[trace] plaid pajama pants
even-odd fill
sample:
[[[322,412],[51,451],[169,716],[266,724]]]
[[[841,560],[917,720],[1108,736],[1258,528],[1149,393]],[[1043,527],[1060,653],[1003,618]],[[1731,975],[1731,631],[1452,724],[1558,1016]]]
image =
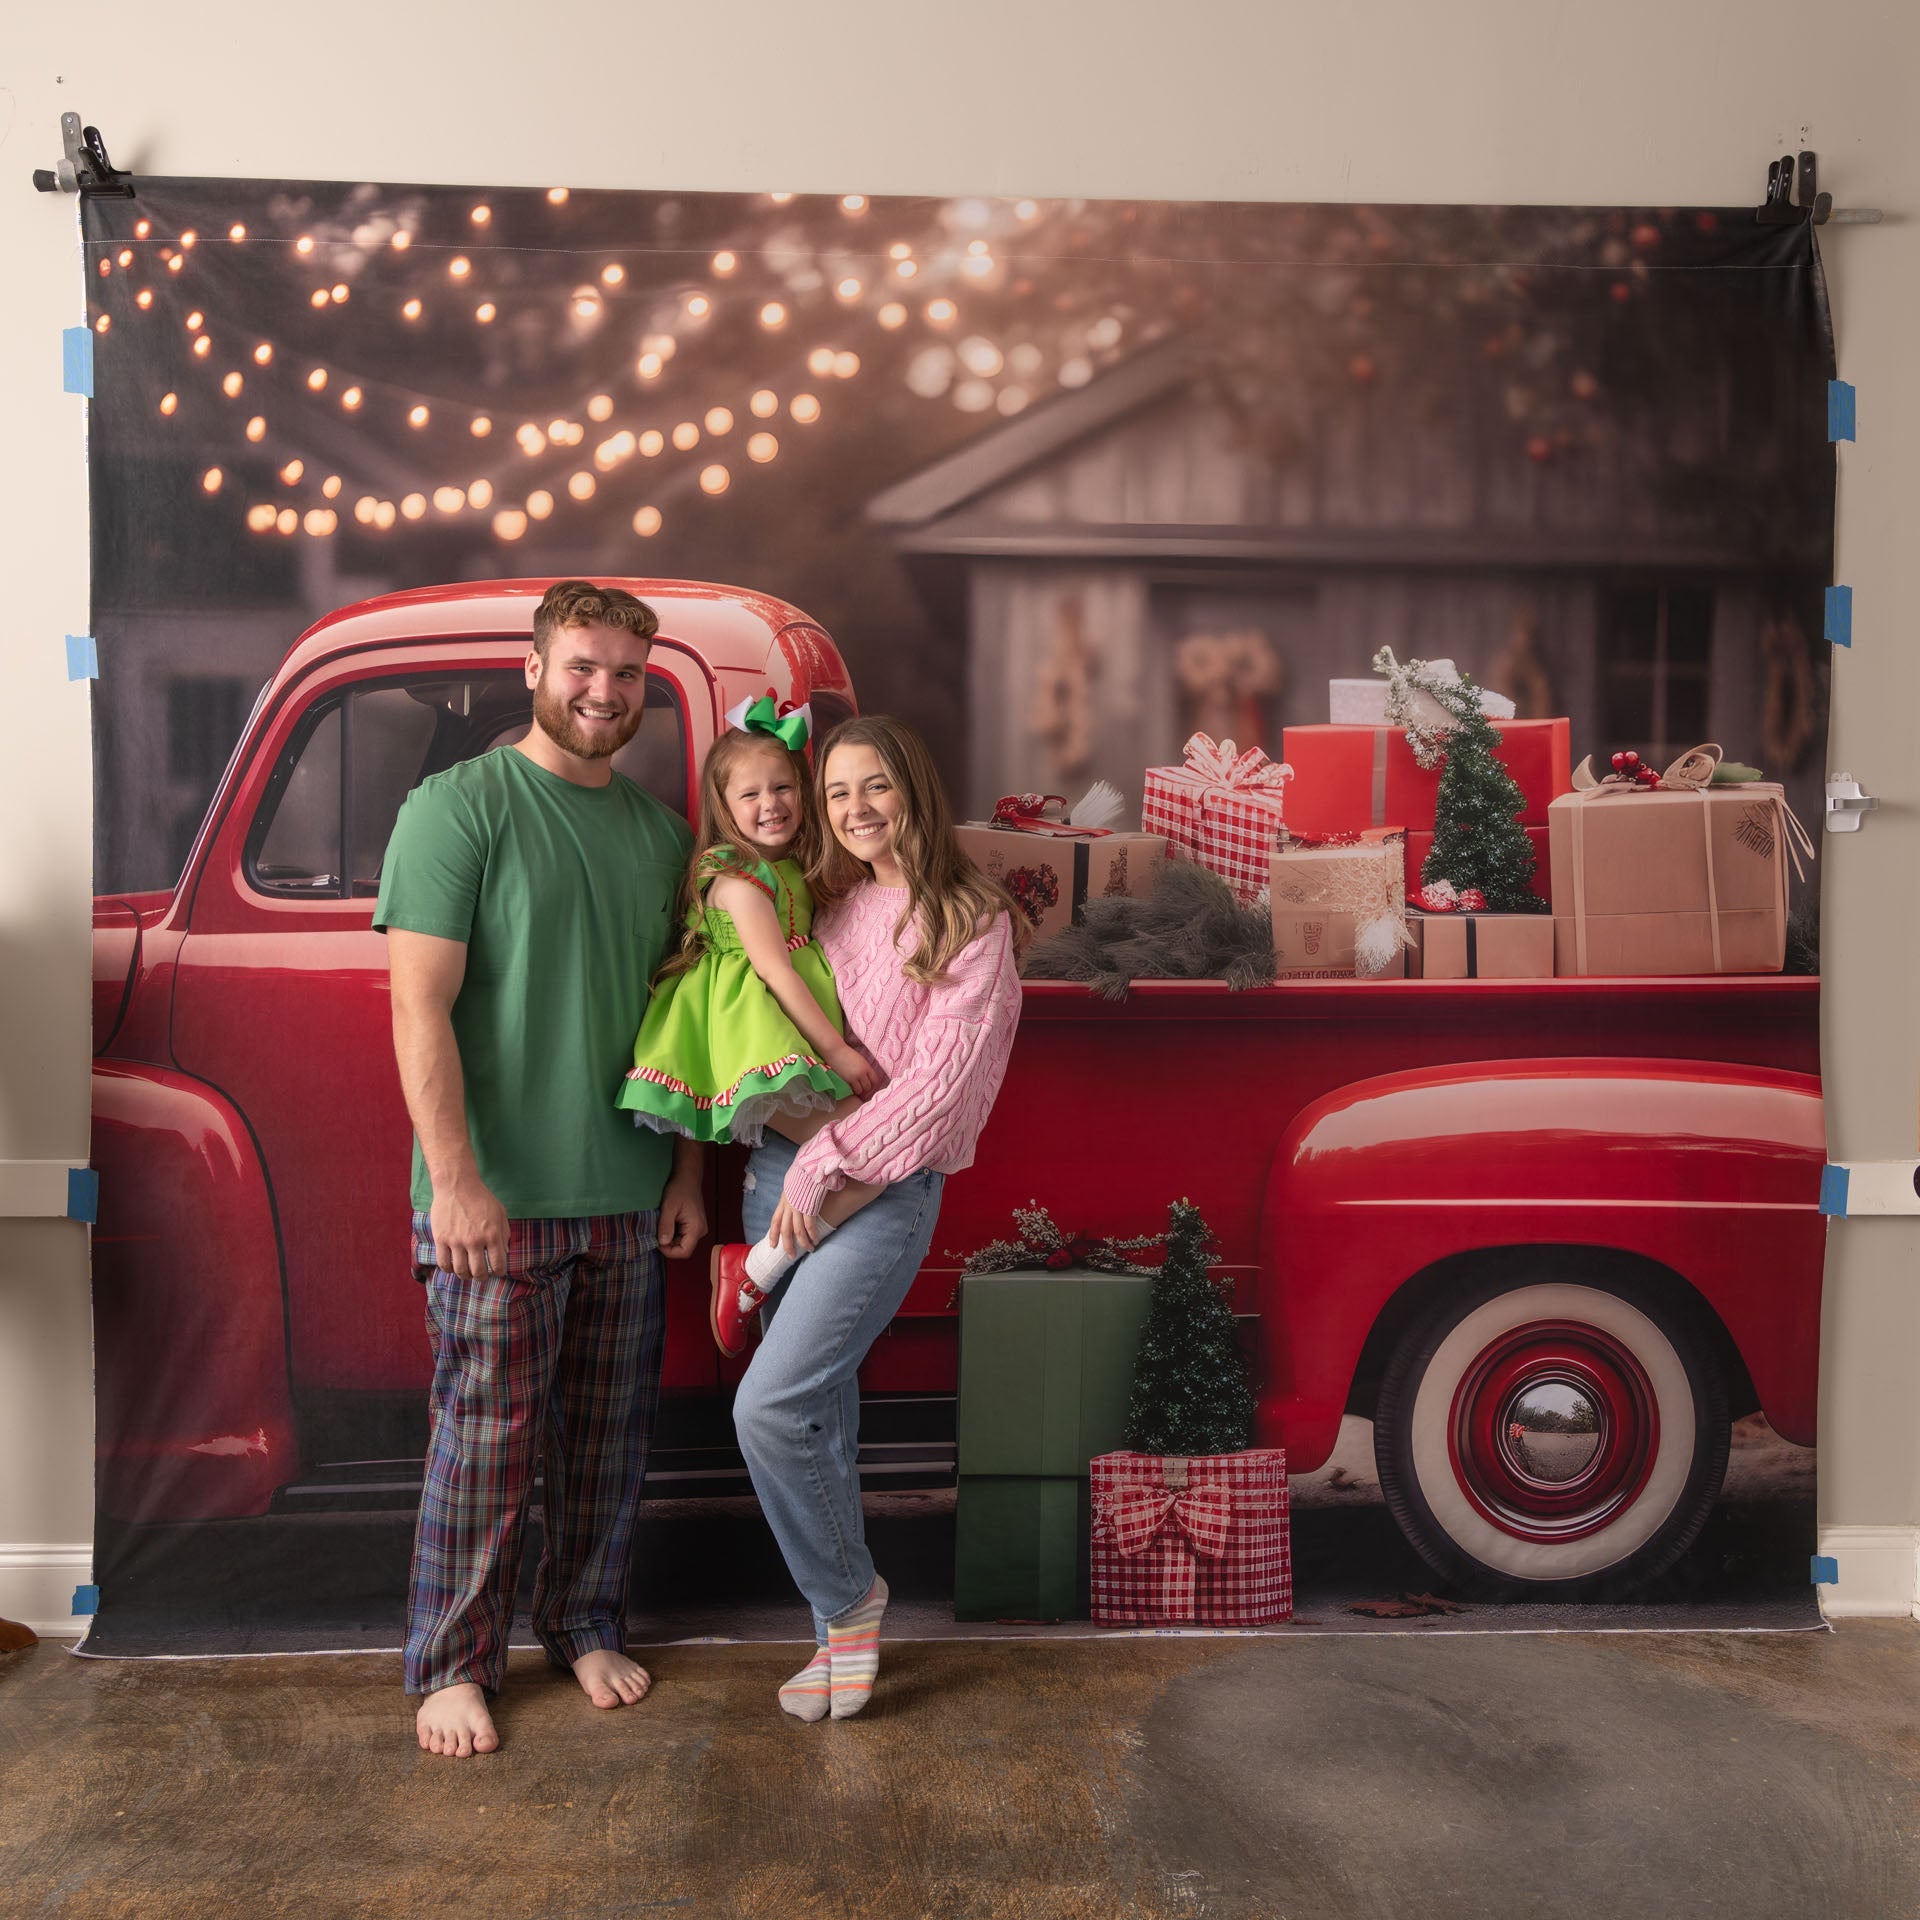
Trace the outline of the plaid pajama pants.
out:
[[[430,1441],[413,1554],[405,1660],[406,1691],[420,1694],[468,1680],[494,1691],[501,1685],[535,1470],[542,1471],[545,1543],[532,1604],[533,1627],[552,1660],[567,1665],[589,1650],[622,1648],[632,1538],[658,1397],[664,1316],[657,1212],[511,1222],[506,1275],[465,1280],[437,1267],[429,1215],[413,1213],[413,1258],[426,1286],[426,1324],[434,1360]]]

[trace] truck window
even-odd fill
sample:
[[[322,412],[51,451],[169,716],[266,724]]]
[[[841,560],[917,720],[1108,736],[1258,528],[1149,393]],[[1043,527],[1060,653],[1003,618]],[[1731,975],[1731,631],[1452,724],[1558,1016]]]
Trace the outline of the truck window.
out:
[[[401,803],[420,779],[517,739],[531,722],[531,695],[518,668],[491,673],[423,676],[364,683],[316,705],[293,735],[268,784],[248,837],[244,862],[249,882],[265,894],[308,898],[371,897],[377,895],[385,850]],[[687,801],[686,725],[676,688],[663,675],[649,674],[642,729],[614,761],[615,767],[681,814]]]

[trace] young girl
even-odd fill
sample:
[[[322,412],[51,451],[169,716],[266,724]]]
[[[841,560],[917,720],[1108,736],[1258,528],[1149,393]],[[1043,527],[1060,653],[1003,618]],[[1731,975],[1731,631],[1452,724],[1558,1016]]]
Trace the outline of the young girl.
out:
[[[801,1147],[771,1128],[754,1155],[743,1211],[748,1230],[810,1252],[783,1288],[733,1403],[736,1432],[763,1510],[813,1615],[818,1652],[779,1692],[780,1707],[801,1720],[850,1717],[866,1704],[874,1683],[887,1590],[865,1545],[858,1474],[859,1366],[899,1308],[934,1237],[944,1176],[968,1166],[1002,1083],[1022,1002],[1015,964],[1017,919],[1005,894],[961,853],[930,753],[912,730],[885,717],[861,717],[839,725],[816,756],[818,798],[830,835],[814,879],[821,901],[820,940],[832,962],[849,1025],[887,1077],[872,1097],[836,1116],[809,1115],[794,1125]],[[819,1223],[857,1182],[879,1193],[832,1238],[821,1239]]]
[[[803,869],[818,856],[819,830],[805,765],[754,704],[737,709],[703,764],[695,851],[682,889],[685,929],[679,953],[658,974],[617,1103],[640,1124],[706,1141],[759,1145],[763,1129],[849,1109],[878,1083],[872,1063],[846,1040],[831,967],[811,935],[813,906]],[[717,1342],[730,1356],[745,1349],[749,1316],[793,1262],[778,1246],[761,1246],[722,1283],[716,1267],[710,1320]],[[823,1217],[829,1231],[883,1189],[854,1182]]]

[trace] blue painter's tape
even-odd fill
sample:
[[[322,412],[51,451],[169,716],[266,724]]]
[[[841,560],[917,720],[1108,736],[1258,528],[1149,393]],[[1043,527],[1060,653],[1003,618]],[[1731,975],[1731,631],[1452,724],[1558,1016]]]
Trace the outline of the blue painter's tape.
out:
[[[1856,437],[1856,391],[1847,381],[1831,380],[1828,387],[1828,434],[1830,442],[1854,441]]]
[[[96,1170],[87,1167],[69,1168],[66,1217],[92,1225],[96,1223],[98,1215],[99,1177]]]
[[[99,1589],[97,1584],[83,1584],[76,1587],[71,1604],[71,1612],[78,1616],[91,1616],[97,1614],[99,1606]]]
[[[63,330],[63,383],[65,391],[91,398],[94,393],[94,335],[88,327],[80,326]]]
[[[1819,1210],[1823,1215],[1842,1217],[1846,1215],[1850,1175],[1847,1166],[1827,1163],[1822,1170],[1819,1198]]]
[[[1810,1560],[1810,1579],[1813,1584],[1836,1585],[1840,1582],[1836,1557],[1815,1555]]]
[[[99,678],[97,642],[91,635],[66,635],[68,680],[95,679]]]
[[[1835,644],[1845,647],[1851,646],[1852,589],[1849,585],[1835,585],[1824,590],[1824,637]]]

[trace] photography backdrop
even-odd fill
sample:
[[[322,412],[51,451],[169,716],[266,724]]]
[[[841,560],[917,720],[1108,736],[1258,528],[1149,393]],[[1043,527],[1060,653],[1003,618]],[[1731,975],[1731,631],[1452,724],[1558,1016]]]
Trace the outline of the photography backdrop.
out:
[[[171,888],[258,686],[312,618],[389,588],[526,574],[652,574],[756,587],[806,608],[840,643],[864,708],[898,711],[928,733],[963,811],[980,814],[1003,792],[1112,780],[1130,797],[1196,726],[1277,751],[1284,724],[1325,719],[1327,678],[1364,674],[1375,647],[1453,660],[1533,714],[1571,715],[1575,755],[1631,746],[1657,765],[1704,738],[1783,780],[1802,817],[1816,817],[1827,709],[1819,598],[1831,575],[1833,459],[1824,428],[1832,342],[1809,232],[1755,227],[1750,210],[1341,207],[470,189],[164,179],[86,208],[86,259],[100,365],[93,431],[97,888],[112,896]],[[204,1351],[151,1356],[190,1392]],[[200,1537],[187,1529],[165,1546],[190,1564]]]

